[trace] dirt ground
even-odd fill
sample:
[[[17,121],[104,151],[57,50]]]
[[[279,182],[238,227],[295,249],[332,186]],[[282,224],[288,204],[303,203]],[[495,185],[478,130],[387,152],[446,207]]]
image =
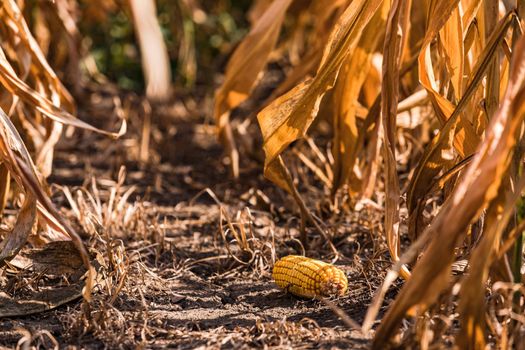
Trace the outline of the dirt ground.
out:
[[[346,325],[323,301],[298,299],[279,290],[270,279],[273,260],[288,254],[301,254],[298,211],[290,197],[263,178],[261,162],[256,159],[241,159],[241,175],[239,180],[232,179],[216,139],[215,131],[202,109],[207,109],[188,100],[153,110],[151,114],[150,147],[147,162],[138,161],[138,150],[147,120],[138,97],[121,96],[123,108],[129,108],[129,132],[122,140],[112,141],[102,136],[80,131],[61,141],[57,149],[54,172],[49,181],[54,202],[61,207],[90,248],[91,255],[104,266],[103,281],[96,290],[89,307],[78,297],[52,310],[30,315],[0,319],[0,348],[51,348],[56,345],[62,348],[246,348],[368,348],[369,339]],[[341,255],[336,264],[348,274],[349,286],[348,295],[331,301],[360,324],[374,293],[390,264],[386,248],[372,239],[380,234],[381,212],[372,205],[362,205],[359,211],[342,210],[338,215],[327,216],[324,206],[327,191],[310,172],[301,172],[290,156],[290,164],[294,175],[302,179],[300,188],[308,205],[330,233]],[[5,285],[15,285],[7,293],[9,298],[15,298],[56,286],[52,281],[63,280],[48,270],[39,273],[14,268],[2,273],[0,280]],[[80,116],[101,127],[114,128],[119,122],[112,92],[92,91],[80,109]],[[334,256],[314,228],[308,227],[310,242],[307,256],[329,260]],[[246,250],[233,235],[232,229],[246,233]],[[78,215],[62,187],[67,187],[82,214]],[[126,174],[119,185],[118,176],[122,164],[126,167]],[[387,304],[396,291],[386,297]]]

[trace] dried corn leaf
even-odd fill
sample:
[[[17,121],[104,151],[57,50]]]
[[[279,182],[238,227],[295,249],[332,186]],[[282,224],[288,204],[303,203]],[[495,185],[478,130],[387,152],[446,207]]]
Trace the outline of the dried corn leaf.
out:
[[[2,163],[0,163],[0,216],[2,215],[6,205],[8,198],[9,198],[10,184],[11,179],[8,168]]]
[[[274,101],[258,114],[258,119],[264,139],[264,148],[266,156],[265,163],[265,176],[283,188],[290,190],[280,175],[277,162],[278,157],[290,143],[304,136],[317,114],[321,100],[327,91],[333,87],[340,68],[347,54],[356,47],[363,30],[381,5],[383,0],[354,0],[341,17],[334,29],[325,50],[320,68],[314,79],[303,82],[287,93]]]
[[[447,0],[443,1],[435,1],[431,3],[428,28],[424,38],[422,48],[419,57],[419,72],[420,82],[428,92],[439,120],[443,124],[449,119],[454,109],[453,103],[439,93],[440,88],[438,82],[435,78],[431,52],[431,42],[436,36],[439,30],[445,25],[457,6],[458,0]],[[459,154],[463,157],[467,155],[472,154],[476,147],[478,138],[472,126],[466,118],[463,116],[458,119],[459,126],[458,131],[455,135],[454,146]]]
[[[247,98],[260,73],[266,65],[269,57],[277,42],[282,24],[287,10],[293,0],[275,0],[253,26],[249,33],[233,54],[226,69],[225,81],[216,92],[215,97],[214,116],[221,141],[229,156],[232,164],[233,176],[238,177],[238,155],[229,122],[229,111],[237,106]]]
[[[19,96],[24,102],[33,106],[37,110],[54,121],[103,134],[116,138],[122,136],[126,131],[126,122],[123,121],[119,132],[110,132],[96,128],[78,119],[68,112],[59,108],[51,101],[45,97],[31,89],[26,83],[17,77],[5,56],[0,54],[0,81],[7,90],[14,95]]]
[[[51,310],[71,301],[78,299],[82,296],[82,284],[75,284],[73,285],[52,288],[52,290],[41,290],[36,292],[28,298],[20,299],[12,297],[3,292],[0,292],[0,318],[7,317],[17,317],[35,314]]]
[[[454,259],[454,250],[466,233],[470,223],[478,217],[483,209],[496,197],[509,166],[516,141],[516,133],[525,116],[525,38],[522,38],[516,48],[510,80],[505,97],[497,113],[491,121],[490,125],[476,155],[450,197],[424,234],[431,235],[431,242],[413,271],[411,279],[407,282],[390,308],[377,331],[374,346],[381,349],[392,336],[401,321],[407,313],[421,312],[427,309],[429,305],[434,303],[443,290],[449,286],[451,265]],[[476,339],[477,333],[475,318],[470,318],[467,334]],[[488,237],[488,242],[493,241],[496,231]],[[481,254],[486,254],[485,247],[480,247]]]
[[[32,249],[19,255],[11,261],[10,266],[19,269],[38,273],[49,278],[41,279],[37,290],[31,293],[23,293],[22,297],[15,292],[13,296],[0,291],[0,318],[9,317],[18,317],[45,312],[82,297],[82,289],[85,283],[81,278],[86,271],[83,265],[82,258],[78,257],[75,245],[70,241],[60,241],[47,244],[41,248]],[[102,273],[97,273],[97,282],[104,283]],[[63,280],[67,277],[67,284],[57,282],[57,275]]]
[[[293,68],[291,72],[288,73],[286,79],[273,91],[271,95],[268,99],[268,101],[272,101],[287,92],[295,86],[301,82],[312,77],[315,73],[319,66],[322,56],[322,50],[320,47],[316,47],[304,56],[301,63]]]
[[[42,96],[49,98],[56,105],[70,112],[74,110],[74,106],[72,98],[61,83],[53,70],[47,62],[43,52],[31,33],[21,11],[13,0],[5,1],[1,10],[5,35],[4,47],[11,60],[18,68],[17,73],[12,69],[12,75],[17,76],[20,80],[31,81]],[[62,125],[55,121],[50,120],[38,121],[34,124],[41,124],[43,129],[31,128],[25,121],[24,113],[20,111],[17,97],[13,97],[10,108],[10,114],[16,107],[20,121],[28,130],[32,130],[30,137],[32,143],[37,152],[36,163],[46,178],[51,172],[53,153],[53,149],[58,140],[62,130]]]
[[[290,0],[275,0],[253,26],[250,32],[235,51],[230,60],[226,69],[225,77],[225,81],[217,91],[215,97],[215,103],[214,114],[219,126],[223,125],[220,121],[223,115],[243,102],[247,97],[257,79],[259,74],[265,67],[269,56],[276,44],[285,14],[292,1]]]
[[[358,100],[362,87],[372,65],[372,57],[383,34],[390,3],[388,1],[383,3],[381,7],[376,13],[364,30],[358,44],[351,54],[347,57],[340,70],[334,90],[334,104],[337,108],[333,124],[334,132],[332,153],[334,157],[334,178],[332,186],[332,191],[336,190],[347,181],[356,161],[358,148],[359,132],[365,133],[366,129],[358,130],[356,119]]]
[[[396,152],[396,128],[399,88],[399,74],[401,67],[401,61],[404,45],[407,38],[406,34],[409,28],[409,23],[411,0],[395,0],[388,16],[383,55],[383,75],[381,95],[382,122],[384,138],[384,145],[383,150],[385,165],[385,193],[386,197],[385,210],[385,234],[392,260],[396,262],[399,261],[400,244],[399,229],[399,203],[400,191],[395,152]],[[409,277],[408,269],[404,266],[400,273],[405,278]]]
[[[15,256],[25,244],[36,220],[36,200],[31,193],[26,193],[25,199],[14,226],[11,232],[8,233],[6,238],[0,243],[0,267]]]
[[[252,25],[253,26],[262,16],[274,0],[255,0],[251,6],[249,12],[248,10],[247,17],[248,19]]]
[[[40,47],[30,31],[20,9],[14,0],[6,0],[3,5],[2,9],[6,14],[9,27],[14,32],[16,39],[14,40],[12,36],[7,40],[21,41],[20,47],[27,49],[27,54],[31,55],[31,64],[35,64],[41,71],[41,76],[48,80],[62,93],[68,102],[72,102],[72,99],[66,89],[61,84],[53,69],[49,65]],[[25,67],[26,74],[21,74],[24,76],[28,74],[29,62],[25,62],[26,66]]]
[[[440,37],[443,47],[445,62],[451,79],[451,83],[454,89],[454,95],[456,100],[460,99],[463,93],[464,52],[463,43],[463,31],[462,20],[460,14],[460,8],[456,7],[453,11],[448,21],[440,32]]]
[[[365,120],[370,126],[373,122],[373,128],[369,142],[366,148],[366,163],[365,167],[361,192],[364,198],[371,198],[375,191],[376,180],[379,168],[380,156],[382,141],[382,124],[380,120],[381,118],[381,94],[379,93],[371,107]]]
[[[315,33],[313,37],[312,43],[307,43],[306,52],[301,59],[300,63],[293,67],[291,71],[287,73],[286,79],[274,90],[268,100],[271,101],[285,93],[302,81],[313,76],[318,69],[323,55],[323,49],[325,46],[336,19],[340,17],[341,13],[348,5],[349,0],[336,0],[328,3],[324,2],[312,2],[309,11],[309,15],[314,17],[313,22]]]
[[[38,44],[31,33],[18,6],[14,0],[6,0],[2,8],[6,15],[6,25],[13,35],[8,37],[13,41],[12,45],[19,48],[18,53],[24,52],[30,61],[23,64],[22,68],[28,66],[24,69],[29,71],[28,63],[34,65],[30,73],[35,75],[35,79],[40,80],[43,85],[42,92],[37,92],[21,79],[5,56],[4,51],[0,49],[0,82],[9,92],[35,108],[54,121],[104,134],[117,138],[125,133],[126,125],[124,120],[119,132],[113,133],[98,129],[79,120],[67,111],[74,111],[72,98],[49,65]],[[62,103],[66,110],[59,107]],[[56,134],[49,136],[56,138]],[[50,97],[45,97],[48,92]]]
[[[435,177],[448,165],[450,168],[453,158],[451,155],[451,150],[454,135],[458,132],[460,116],[462,115],[470,100],[474,95],[480,85],[487,70],[492,57],[495,55],[499,44],[504,40],[505,34],[513,20],[513,15],[509,14],[505,19],[501,21],[478,60],[471,74],[468,85],[463,96],[445,124],[427,147],[414,172],[414,175],[410,182],[407,197],[407,204],[409,211],[409,229],[414,238],[423,228],[418,225],[417,221],[421,216],[422,207],[428,192],[435,182]]]
[[[486,79],[485,109],[487,113],[488,118],[491,119],[497,109],[500,98],[500,59],[499,55],[495,55],[492,59]],[[483,11],[484,15],[481,21],[481,26],[484,30],[481,32],[485,33],[485,38],[489,38],[493,32],[498,22],[499,14],[499,0],[485,0]]]
[[[469,263],[469,273],[463,277],[461,284],[460,295],[459,311],[462,321],[461,335],[457,338],[462,349],[484,349],[486,344],[485,337],[485,283],[488,277],[490,267],[494,261],[496,255],[498,243],[506,226],[513,212],[513,208],[516,202],[517,198],[523,187],[523,177],[521,183],[514,195],[504,188],[500,189],[496,198],[491,201],[485,215],[483,233],[481,240],[472,252]],[[502,183],[510,188],[510,177],[506,174]]]
[[[525,37],[522,37],[515,47],[512,64],[509,83],[500,108],[495,116],[487,135],[493,149],[488,146],[480,150],[500,156],[494,160],[493,173],[484,175],[486,177],[484,185],[487,190],[485,202],[489,201],[491,196],[497,196],[491,201],[486,215],[484,232],[480,242],[473,251],[470,261],[470,273],[463,278],[460,296],[460,310],[463,321],[462,333],[459,339],[462,348],[477,349],[485,347],[484,286],[488,278],[489,268],[496,259],[498,254],[498,246],[507,223],[513,213],[513,208],[519,196],[524,185],[525,177],[519,183],[512,191],[509,175],[505,176],[512,158],[513,150],[520,133],[520,126],[525,118]]]
[[[58,227],[62,232],[70,237],[78,250],[85,265],[88,269],[89,273],[84,292],[84,297],[89,300],[93,282],[94,274],[89,262],[89,257],[80,237],[69,225],[63,217],[57,211],[44,190],[34,165],[28,152],[19,134],[7,115],[0,109],[0,134],[1,156],[4,163],[9,170],[11,175],[20,187],[25,189],[26,201],[17,221],[21,221],[16,237],[7,239],[15,239],[14,244],[10,243],[2,244],[2,248],[7,250],[4,256],[8,258],[13,256],[10,252],[20,249],[25,242],[22,235],[27,235],[26,230],[30,230],[34,221],[34,208],[38,208],[42,217],[51,216],[54,220],[49,224],[56,225],[58,222]],[[37,204],[37,200],[41,206],[42,210]]]

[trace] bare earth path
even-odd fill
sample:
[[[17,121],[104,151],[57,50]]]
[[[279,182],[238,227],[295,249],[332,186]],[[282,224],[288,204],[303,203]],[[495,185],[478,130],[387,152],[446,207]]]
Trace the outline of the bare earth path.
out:
[[[152,154],[161,159],[154,165],[138,165],[129,145],[134,135],[117,142],[95,135],[81,132],[61,142],[55,159],[56,169],[49,183],[68,186],[74,198],[76,191],[83,186],[87,193],[93,193],[92,178],[97,182],[96,196],[106,209],[121,163],[127,167],[125,182],[118,191],[121,195],[132,186],[136,186],[121,208],[115,208],[98,239],[88,236],[89,225],[77,218],[72,210],[64,210],[88,243],[93,254],[98,253],[107,264],[108,285],[95,293],[90,316],[86,314],[79,299],[50,311],[29,316],[0,319],[0,347],[11,348],[18,344],[49,348],[56,341],[60,347],[97,348],[246,348],[266,346],[280,348],[367,348],[368,340],[358,332],[349,329],[323,302],[297,299],[278,290],[271,280],[271,258],[301,252],[297,241],[299,224],[293,201],[263,178],[260,164],[247,159],[242,165],[240,181],[231,180],[221,158],[221,149],[216,143],[214,130],[199,116],[171,117],[172,136],[155,140],[156,125],[166,125],[166,121],[153,121]],[[333,301],[352,318],[361,323],[375,289],[389,265],[386,252],[372,243],[372,236],[376,235],[381,218],[379,212],[372,209],[365,209],[358,213],[348,213],[324,220],[335,233],[334,241],[343,256],[337,263],[349,276],[349,294]],[[203,192],[208,187],[219,201],[224,213],[230,216],[238,229],[245,228],[256,257],[253,262],[223,226],[226,242],[220,234],[221,208],[209,193]],[[318,239],[315,231],[311,229],[312,249],[307,255],[327,259],[331,251]],[[63,191],[53,186],[54,201],[65,208],[70,207]],[[306,197],[309,207],[319,210],[314,196]],[[114,117],[100,120],[100,126],[111,127]],[[118,253],[122,256],[121,266],[111,260]],[[131,125],[140,130],[141,120],[130,120]],[[31,274],[19,278],[31,285]],[[128,219],[124,219],[126,209],[130,212]]]

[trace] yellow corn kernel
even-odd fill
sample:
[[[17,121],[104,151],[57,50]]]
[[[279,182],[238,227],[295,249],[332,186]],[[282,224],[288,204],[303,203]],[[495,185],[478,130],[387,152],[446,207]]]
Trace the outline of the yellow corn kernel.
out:
[[[345,273],[333,265],[314,259],[301,256],[290,255],[283,258],[275,263],[272,274],[276,284],[281,288],[293,294],[301,297],[312,298],[320,296],[341,296],[346,293],[348,286],[348,282]]]

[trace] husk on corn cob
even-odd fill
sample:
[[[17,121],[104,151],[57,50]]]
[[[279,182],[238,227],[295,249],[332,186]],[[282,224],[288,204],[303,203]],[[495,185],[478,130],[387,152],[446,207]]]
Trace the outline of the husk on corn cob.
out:
[[[301,256],[290,255],[283,258],[276,262],[273,269],[273,277],[277,285],[281,288],[293,294],[301,297],[312,298],[322,296],[341,296],[346,293],[348,286],[348,282],[345,273],[333,265],[314,259]]]

